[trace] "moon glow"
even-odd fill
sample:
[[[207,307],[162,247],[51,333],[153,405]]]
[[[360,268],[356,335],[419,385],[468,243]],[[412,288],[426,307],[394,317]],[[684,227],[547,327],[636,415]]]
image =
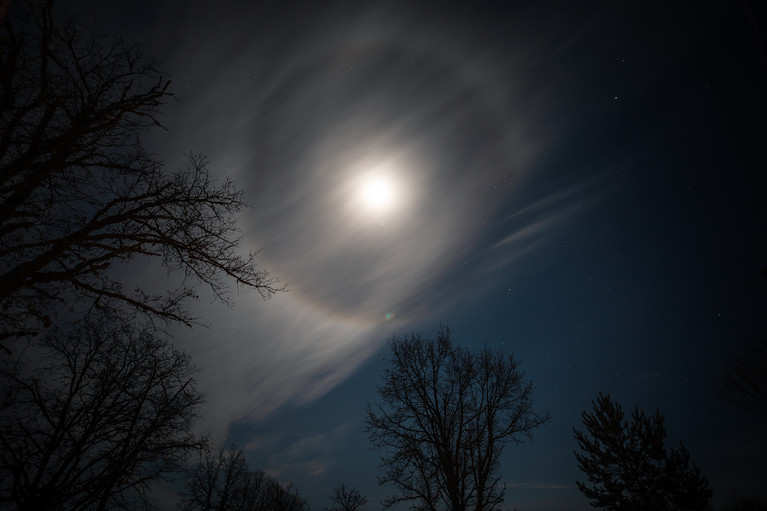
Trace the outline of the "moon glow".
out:
[[[396,192],[395,187],[391,180],[384,176],[370,176],[363,180],[360,191],[362,202],[371,210],[377,212],[383,212],[391,209],[396,201]]]
[[[400,191],[396,182],[391,176],[381,173],[374,173],[362,177],[358,182],[357,195],[357,199],[360,205],[366,210],[371,213],[379,215],[388,213],[393,211],[399,201]]]

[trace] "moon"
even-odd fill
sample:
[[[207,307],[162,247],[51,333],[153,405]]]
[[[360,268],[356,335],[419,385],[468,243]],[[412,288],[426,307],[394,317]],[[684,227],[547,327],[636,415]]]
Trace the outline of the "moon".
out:
[[[390,210],[394,205],[396,201],[396,188],[392,180],[386,176],[378,175],[372,175],[363,179],[360,188],[360,198],[364,205],[372,211],[380,213]]]
[[[401,192],[395,179],[391,176],[384,173],[373,173],[362,176],[358,183],[357,190],[357,200],[360,205],[371,214],[381,215],[393,212],[396,208],[400,199]]]
[[[357,227],[366,228],[372,225],[389,227],[402,226],[402,222],[412,213],[412,206],[418,193],[418,182],[412,178],[422,169],[418,162],[401,155],[382,157],[372,156],[347,167],[347,173],[339,192],[346,206],[342,214]]]

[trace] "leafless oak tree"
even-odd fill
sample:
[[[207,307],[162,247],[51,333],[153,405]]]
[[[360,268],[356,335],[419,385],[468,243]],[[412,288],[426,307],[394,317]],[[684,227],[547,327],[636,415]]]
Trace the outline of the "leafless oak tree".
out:
[[[182,470],[187,455],[206,447],[207,440],[193,435],[191,427],[204,396],[194,388],[194,370],[187,356],[172,349],[167,340],[150,327],[138,328],[100,316],[80,321],[72,331],[33,340],[27,349],[3,359],[0,373],[0,507],[10,505],[19,510],[100,510],[122,508],[136,499],[143,500],[150,485],[168,472]]]
[[[186,487],[181,506],[182,511],[308,511],[308,505],[294,489],[282,485],[262,471],[254,471],[249,468],[243,451],[235,448],[228,448],[219,450],[217,455],[207,453],[201,457],[200,462],[189,471],[186,483]]]
[[[343,483],[335,488],[333,492],[329,497],[333,505],[326,511],[356,511],[367,503],[367,498],[361,495],[359,491],[355,488],[347,488]]]
[[[444,508],[453,511],[492,511],[500,508],[505,491],[499,472],[500,457],[507,442],[519,443],[532,436],[533,430],[549,420],[549,414],[534,412],[532,397],[532,384],[526,381],[517,361],[513,356],[485,348],[477,351],[452,345],[449,329],[442,328],[435,339],[424,339],[419,334],[403,339],[394,338],[390,342],[392,359],[378,390],[382,401],[374,407],[369,406],[366,422],[371,441],[381,452],[383,475],[379,477],[380,484],[393,484],[400,492],[384,501],[387,507],[403,501],[411,502],[414,509],[434,511]]]
[[[255,265],[255,253],[245,257],[239,251],[240,236],[234,217],[246,205],[242,192],[229,179],[218,182],[211,177],[204,156],[190,156],[189,168],[170,172],[157,157],[146,152],[141,140],[147,129],[159,126],[158,111],[172,96],[168,79],[144,58],[140,49],[53,15],[50,0],[42,6],[28,0],[13,1],[0,30],[0,339],[35,333],[51,322],[52,307],[79,297],[100,305],[119,304],[152,316],[187,323],[195,320],[184,307],[185,299],[194,296],[196,285],[207,285],[217,297],[226,302],[229,283],[253,288],[266,297],[277,290],[276,280]],[[184,276],[183,281],[170,292],[128,288],[110,271],[116,263],[130,260],[143,255]]]

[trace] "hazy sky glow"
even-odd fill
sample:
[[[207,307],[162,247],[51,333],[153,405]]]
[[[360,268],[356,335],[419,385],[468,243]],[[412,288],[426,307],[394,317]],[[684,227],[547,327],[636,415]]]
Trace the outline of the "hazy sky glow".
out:
[[[764,110],[765,64],[747,14],[738,2],[708,2],[689,11],[660,2],[629,6],[603,2],[190,2],[104,2],[74,1],[82,17],[99,19],[103,29],[142,43],[170,74],[178,101],[166,106],[165,131],[153,132],[148,142],[173,168],[189,150],[207,152],[215,174],[235,178],[254,207],[241,216],[244,249],[263,249],[259,260],[290,289],[268,301],[240,292],[231,311],[204,298],[194,307],[210,328],[178,329],[177,344],[193,353],[203,371],[198,381],[209,397],[199,427],[246,449],[252,464],[294,484],[317,511],[327,504],[326,497],[339,482],[358,487],[371,499],[370,511],[390,489],[376,486],[376,460],[362,431],[365,405],[376,399],[375,386],[385,365],[387,337],[415,331],[433,334],[441,322],[454,328],[457,343],[515,351],[536,387],[536,401],[554,417],[526,446],[509,448],[503,470],[509,508],[556,511],[591,509],[577,489],[571,429],[599,391],[612,393],[619,402],[665,412],[671,445],[683,440],[723,501],[730,491],[752,491],[767,475],[762,460],[767,451],[757,425],[717,395],[713,383],[747,342],[764,333],[767,294],[757,274],[767,263],[765,236],[763,127],[755,127]]]

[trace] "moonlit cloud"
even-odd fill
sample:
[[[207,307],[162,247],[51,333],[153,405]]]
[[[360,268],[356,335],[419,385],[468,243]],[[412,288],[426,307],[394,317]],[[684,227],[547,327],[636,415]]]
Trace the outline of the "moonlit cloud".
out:
[[[255,207],[240,219],[248,248],[263,248],[261,264],[287,284],[289,291],[265,303],[254,297],[240,295],[234,311],[200,311],[214,327],[186,336],[204,370],[199,380],[209,396],[204,426],[224,435],[222,423],[244,418],[262,419],[283,405],[316,400],[345,379],[393,333],[414,321],[436,317],[456,299],[446,282],[470,283],[493,268],[502,267],[534,250],[544,236],[551,236],[565,222],[570,202],[555,198],[538,198],[539,205],[519,204],[544,212],[524,223],[498,218],[499,210],[515,200],[522,170],[533,167],[547,140],[537,128],[543,98],[527,89],[529,63],[537,58],[529,43],[515,54],[496,55],[474,51],[471,34],[461,34],[456,27],[418,20],[418,30],[396,10],[381,7],[350,12],[329,10],[321,25],[292,29],[290,41],[280,29],[245,33],[243,25],[229,26],[213,12],[190,14],[186,33],[180,35],[170,65],[177,83],[186,84],[180,95],[185,107],[174,119],[176,136],[208,150],[213,168],[235,178]],[[214,47],[199,39],[200,18],[216,41],[240,41],[236,51],[224,44]],[[217,69],[213,75],[190,75],[189,56],[195,54],[200,69]],[[465,264],[477,253],[491,254],[484,264]],[[165,146],[172,149],[177,140],[169,138]]]
[[[492,249],[515,247],[524,251],[533,248],[543,237],[549,237],[555,232],[578,218],[579,213],[589,208],[599,198],[594,189],[598,179],[593,178],[564,189],[560,189],[521,207],[502,220],[503,229],[511,231],[492,245]]]
[[[223,440],[230,422],[240,419],[262,419],[280,406],[290,403],[304,403],[321,396],[340,382],[378,348],[389,332],[355,319],[330,316],[299,301],[295,293],[283,293],[265,303],[255,297],[240,296],[237,309],[218,311],[212,329],[197,329],[190,333],[181,332],[177,337],[194,356],[203,369],[198,379],[208,397],[199,427],[203,430],[213,432],[218,440]]]
[[[335,462],[335,453],[344,444],[344,439],[348,434],[350,429],[355,428],[346,423],[327,432],[313,434],[291,441],[279,433],[271,433],[262,437],[256,437],[248,444],[243,447],[244,451],[262,461],[263,465],[263,470],[274,477],[284,481],[289,481],[293,478],[298,477],[318,478],[334,468]]]

